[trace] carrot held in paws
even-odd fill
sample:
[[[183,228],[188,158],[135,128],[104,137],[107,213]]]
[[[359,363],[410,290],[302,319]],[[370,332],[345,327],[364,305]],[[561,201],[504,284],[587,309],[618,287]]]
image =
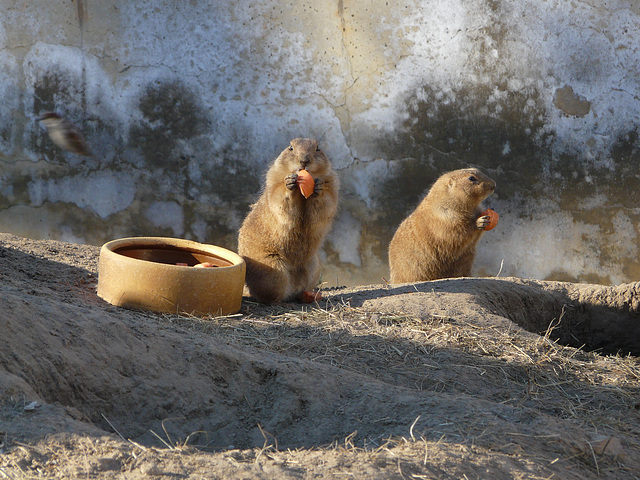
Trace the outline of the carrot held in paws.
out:
[[[297,184],[303,196],[307,198],[312,195],[314,191],[315,183],[310,173],[306,169],[302,169],[298,171]]]
[[[499,217],[498,213],[495,210],[491,209],[487,209],[481,213],[481,216],[489,216],[490,222],[489,220],[489,224],[483,229],[486,231],[492,230],[498,223]]]

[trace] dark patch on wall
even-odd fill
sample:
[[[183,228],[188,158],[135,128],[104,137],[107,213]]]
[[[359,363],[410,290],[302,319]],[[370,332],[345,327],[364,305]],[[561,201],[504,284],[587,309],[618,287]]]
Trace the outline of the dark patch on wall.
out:
[[[175,235],[173,228],[163,228],[155,226],[144,217],[144,212],[154,201],[174,201],[182,207],[184,230],[183,237],[212,243],[229,248],[235,248],[237,219],[245,214],[260,188],[260,176],[249,162],[250,154],[246,136],[240,132],[226,136],[223,145],[213,145],[212,138],[220,139],[215,118],[211,120],[200,107],[194,94],[177,81],[165,84],[157,83],[149,86],[140,100],[139,107],[144,119],[130,129],[130,142],[127,148],[138,149],[144,159],[143,164],[136,165],[140,177],[135,198],[139,217],[130,228],[131,234]],[[204,223],[204,238],[197,238],[203,235],[202,223]],[[199,225],[196,232],[194,224]]]
[[[215,149],[210,140],[217,135],[215,122],[211,121],[199,105],[196,95],[178,81],[150,84],[138,104],[144,119],[130,129],[130,148],[138,148],[144,158],[147,170],[144,183],[138,186],[136,199],[146,205],[156,200],[175,201],[184,207],[185,227],[189,232],[191,223],[199,219],[207,223],[207,239],[217,241],[221,238],[228,240],[230,234],[229,227],[224,224],[233,211],[244,213],[260,187],[260,178],[248,163],[249,153],[241,134],[237,134],[237,138],[225,138],[225,144]],[[188,204],[202,204],[213,197],[216,204],[207,205],[208,212],[197,208],[188,208]],[[224,216],[216,215],[217,208],[226,211]],[[194,176],[190,170],[194,168],[201,173]],[[189,211],[198,213],[190,217]]]
[[[36,80],[34,84],[34,114],[38,116],[46,112],[55,112],[67,117],[87,138],[87,130],[84,121],[85,112],[81,110],[83,90],[81,79],[73,77],[71,73],[59,71],[48,71]],[[65,164],[64,152],[50,140],[43,126],[38,123],[31,132],[31,137],[28,142],[34,152],[40,152],[49,163]]]
[[[640,136],[638,132],[640,126],[637,125],[628,131],[619,135],[613,145],[611,151],[611,156],[621,162],[621,167],[625,169],[626,172],[635,171],[640,176],[637,167],[640,160]]]
[[[547,183],[551,193],[552,191],[559,201],[561,209],[569,211],[576,211],[580,209],[580,204],[586,199],[592,197],[598,193],[599,187],[593,184],[593,178],[602,177],[605,173],[597,174],[594,167],[588,168],[582,163],[576,155],[563,154],[549,161],[548,169],[549,173]],[[596,172],[595,177],[591,175]]]
[[[209,179],[211,190],[217,194],[223,201],[227,202],[234,203],[236,207],[243,210],[247,208],[251,198],[260,190],[261,186],[262,177],[260,173],[256,173],[255,169],[247,164],[235,158],[224,156],[222,160],[215,170],[209,173]]]
[[[211,151],[205,158],[191,159],[201,172],[199,178],[193,179],[185,171],[185,195],[188,201],[192,201],[198,206],[195,220],[207,220],[207,238],[217,238],[221,234],[225,236],[231,232],[230,225],[223,223],[231,218],[244,217],[250,206],[257,198],[261,187],[262,174],[246,161],[249,155],[244,143],[234,142],[215,151]]]
[[[64,212],[60,224],[55,227],[66,227],[66,233],[70,233],[79,238],[83,239],[85,243],[93,245],[100,245],[114,239],[111,235],[110,229],[105,229],[105,220],[97,215],[91,208],[81,208],[74,204],[70,203],[56,202],[44,206],[49,209]],[[63,233],[57,232],[56,237],[61,238]],[[111,228],[112,217],[111,215],[108,220]]]
[[[83,158],[63,151],[50,140],[43,125],[39,122],[35,122],[31,127],[29,140],[32,150],[41,154],[48,163],[77,167],[83,170],[100,168],[120,157],[127,146],[122,142],[120,125],[114,124],[110,119],[117,117],[113,112],[88,111],[81,106],[86,104],[83,80],[72,73],[59,70],[53,70],[45,73],[37,79],[34,85],[34,115],[38,116],[45,112],[53,111],[64,116],[81,131],[90,150],[94,155],[93,159]],[[106,108],[107,102],[98,101],[93,106],[98,109]]]
[[[226,240],[232,237],[234,246],[239,225],[223,225],[225,217],[232,218],[237,222],[245,217],[252,203],[256,201],[259,195],[268,166],[256,167],[255,161],[251,161],[253,154],[251,150],[247,132],[243,132],[241,127],[235,127],[238,129],[226,141],[210,154],[208,159],[199,163],[202,176],[197,182],[197,187],[203,195],[215,198],[217,204],[207,205],[207,211],[203,214],[209,218],[207,232],[208,239],[212,235],[218,238],[221,232]],[[219,213],[223,212],[224,216]]]
[[[181,166],[180,160],[174,151],[180,141],[187,141],[208,130],[208,122],[204,113],[199,105],[195,94],[177,80],[166,83],[156,82],[147,86],[146,90],[139,100],[139,108],[144,118],[141,122],[131,127],[130,132],[130,145],[139,148],[149,167],[154,168],[161,168],[171,171],[179,170]]]
[[[211,205],[196,201],[183,201],[181,205],[183,209],[185,233],[184,238],[211,243],[227,248],[233,248],[235,240],[236,232],[229,224],[228,212],[236,209],[236,206],[227,204]],[[201,232],[194,232],[193,225],[199,222],[203,222],[206,224],[205,239],[197,238]]]
[[[633,129],[618,136],[611,150],[611,157],[615,163],[610,182],[611,192],[611,199],[618,205],[625,208],[634,209],[639,209],[638,198],[640,194],[640,136],[639,132],[640,126],[635,126]]]
[[[597,249],[601,273],[576,273],[554,272],[549,279],[585,282],[611,283],[610,271],[618,270],[622,260],[627,266],[624,273],[635,279],[640,268],[637,259],[632,258],[625,260],[633,246],[620,247],[621,238],[634,233],[616,231],[621,228],[614,221],[616,213],[636,224],[640,219],[635,192],[640,191],[640,130],[637,126],[619,135],[609,153],[601,153],[602,157],[586,157],[588,151],[597,151],[597,145],[575,145],[573,151],[559,155],[552,152],[555,141],[554,133],[545,126],[545,114],[539,95],[553,95],[553,91],[541,93],[534,89],[508,91],[505,84],[494,88],[482,87],[439,93],[427,85],[406,99],[406,119],[391,136],[381,139],[377,145],[384,158],[388,158],[393,166],[387,178],[381,179],[379,186],[372,194],[376,203],[370,222],[363,226],[362,237],[365,242],[378,242],[371,252],[381,259],[386,259],[386,247],[398,225],[415,207],[438,176],[444,172],[473,165],[482,169],[497,182],[497,192],[484,203],[489,207],[494,199],[508,200],[514,208],[525,207],[518,215],[534,214],[538,199],[557,201],[562,210],[570,212],[576,222],[598,226],[594,238],[585,238],[585,242]],[[635,226],[636,236],[628,239],[640,248],[640,233]],[[590,202],[598,195],[605,199],[603,205],[601,201]]]
[[[602,211],[619,208],[638,209],[637,196],[631,193],[640,191],[640,141],[637,126],[628,131],[620,134],[610,149],[608,158],[586,161],[580,154],[563,154],[549,161],[549,175],[547,184],[553,193],[557,195],[562,209],[574,212],[574,216],[579,215],[592,215],[594,219],[590,223],[605,225],[611,221]],[[596,195],[601,195],[607,198],[606,205],[597,207],[596,211],[591,214],[591,209],[580,206]]]
[[[588,158],[581,151],[588,151],[587,147],[580,145],[576,146],[576,153],[564,154],[548,159],[546,187],[541,194],[558,202],[559,209],[570,213],[575,222],[598,227],[593,234],[584,234],[583,240],[586,245],[592,245],[597,254],[598,272],[582,273],[555,271],[545,279],[553,280],[605,284],[612,284],[611,272],[621,270],[629,281],[640,281],[640,262],[632,252],[640,250],[640,211],[637,200],[640,189],[640,141],[639,128],[635,126],[626,132],[619,133],[608,153],[600,153],[604,157]],[[631,225],[623,223],[628,220]]]
[[[28,173],[12,172],[7,174],[3,178],[6,182],[6,183],[11,185],[11,194],[7,197],[0,194],[0,210],[8,208],[16,204],[26,204],[29,200],[28,189],[31,179],[31,175]]]
[[[37,79],[34,85],[34,110],[37,115],[42,113],[55,110],[56,104],[56,96],[69,97],[69,79],[63,80],[62,73],[53,71],[55,72],[49,72]]]
[[[2,138],[3,142],[9,143],[11,139],[12,133],[12,128],[11,124],[6,124],[1,127],[0,128],[0,138]]]
[[[10,198],[0,195],[0,210],[17,205],[31,205],[31,189],[34,182],[41,183],[46,189],[48,186],[48,182],[54,183],[64,178],[76,175],[78,171],[76,169],[53,167],[49,169],[40,169],[36,164],[24,162],[20,169],[15,169],[7,173],[5,177],[8,184],[12,186]],[[49,202],[45,195],[43,195],[43,202]]]
[[[387,264],[388,260],[388,246],[399,223],[393,225],[393,228],[381,228],[379,224],[373,223],[363,222],[361,229],[361,234],[360,245],[366,245],[372,255],[378,258],[383,264]]]
[[[205,236],[205,241],[237,252],[237,230],[230,228],[228,223],[225,223],[225,219],[215,215],[215,209],[207,222],[207,230]]]
[[[519,91],[508,91],[505,84],[494,87],[462,88],[445,95],[426,85],[406,99],[407,120],[397,128],[393,138],[384,138],[378,145],[379,149],[396,164],[395,176],[383,180],[375,196],[379,213],[377,220],[383,230],[394,229],[418,203],[438,176],[447,171],[473,166],[478,167],[497,181],[496,196],[502,199],[525,196],[538,196],[538,186],[544,183],[544,166],[549,155],[547,145],[551,135],[544,132],[544,110],[539,105],[539,92],[534,89],[523,89]]]

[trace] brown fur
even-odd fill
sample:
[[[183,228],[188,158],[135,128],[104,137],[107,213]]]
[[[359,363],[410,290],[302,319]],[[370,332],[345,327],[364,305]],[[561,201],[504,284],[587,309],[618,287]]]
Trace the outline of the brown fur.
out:
[[[298,138],[291,141],[290,146],[281,153],[267,172],[264,190],[257,202],[252,206],[240,229],[238,239],[238,253],[245,259],[247,266],[246,283],[252,296],[263,303],[293,300],[301,300],[302,292],[312,290],[317,286],[320,276],[320,266],[318,252],[331,226],[337,210],[339,181],[329,159],[319,148],[315,140]],[[297,173],[303,167],[314,177],[315,191],[309,198],[305,199],[295,184]]]
[[[389,246],[390,283],[399,283],[434,280],[441,278],[469,276],[475,256],[476,245],[489,221],[488,216],[481,216],[481,202],[495,191],[495,182],[477,169],[469,168],[446,173],[437,179],[426,196],[413,213],[400,224]]]

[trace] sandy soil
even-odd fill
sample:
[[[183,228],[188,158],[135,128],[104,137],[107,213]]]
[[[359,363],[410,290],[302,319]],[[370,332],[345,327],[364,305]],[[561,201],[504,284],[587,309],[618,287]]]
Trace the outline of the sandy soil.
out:
[[[240,314],[214,319],[152,314],[113,307],[96,297],[98,247],[0,236],[0,478],[43,478],[336,479],[526,479],[640,478],[640,283],[612,287],[509,279],[458,279],[399,286],[377,285],[326,290],[325,301],[315,305],[285,304],[267,307],[245,299]]]

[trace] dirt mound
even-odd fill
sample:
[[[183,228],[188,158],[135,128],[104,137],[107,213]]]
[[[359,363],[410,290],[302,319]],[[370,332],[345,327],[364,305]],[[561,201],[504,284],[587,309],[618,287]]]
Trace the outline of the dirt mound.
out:
[[[640,355],[640,282],[617,286],[583,285],[559,282],[547,282],[514,278],[502,279],[450,279],[398,286],[377,286],[360,287],[358,292],[350,295],[352,305],[389,312],[399,311],[425,318],[441,312],[455,321],[455,317],[464,317],[465,321],[480,326],[499,325],[508,329],[511,322],[530,332],[549,336],[560,343],[591,351],[597,351],[608,354],[624,354]]]
[[[390,287],[378,286],[328,290],[320,306],[286,304],[268,307],[244,299],[241,314],[214,319],[159,315],[115,308],[96,297],[98,247],[0,236],[0,407],[0,472],[11,478],[30,475],[138,478],[161,475],[219,478],[334,478],[336,473],[362,478],[512,478],[584,477],[633,478],[640,467],[640,365],[636,356],[609,356],[587,351],[638,353],[638,284],[612,287],[505,279],[460,279]]]

